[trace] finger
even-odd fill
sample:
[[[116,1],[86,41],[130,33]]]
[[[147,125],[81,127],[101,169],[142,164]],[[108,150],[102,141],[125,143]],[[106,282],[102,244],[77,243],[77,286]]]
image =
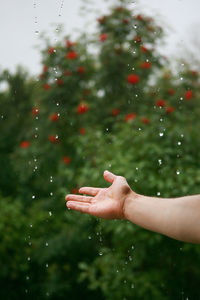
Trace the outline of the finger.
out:
[[[112,183],[113,183],[113,182],[117,177],[118,176],[114,174],[109,171],[106,170],[106,172],[105,170],[103,176],[104,174],[104,179],[109,182]]]
[[[93,198],[93,197],[84,196],[71,194],[68,194],[65,199],[67,200],[65,201],[71,201],[69,200],[73,201],[77,201],[90,203]]]
[[[103,190],[100,188],[86,187],[82,187],[79,189],[79,193],[81,193],[91,195],[96,196],[100,190]]]
[[[85,203],[79,202],[70,201],[66,203],[67,207],[74,210],[84,213],[89,213],[90,204],[89,203]]]

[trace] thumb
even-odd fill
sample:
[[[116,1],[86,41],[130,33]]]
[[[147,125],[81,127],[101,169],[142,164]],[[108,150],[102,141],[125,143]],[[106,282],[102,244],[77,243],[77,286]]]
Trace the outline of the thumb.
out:
[[[105,172],[104,170],[104,174],[102,175],[104,175],[104,179],[109,182],[112,183],[113,183],[113,182],[117,177],[118,176],[106,170]]]

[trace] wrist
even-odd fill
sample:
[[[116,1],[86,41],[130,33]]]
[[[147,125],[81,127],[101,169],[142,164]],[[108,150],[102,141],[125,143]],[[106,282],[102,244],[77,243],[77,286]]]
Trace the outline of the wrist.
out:
[[[125,199],[123,209],[123,213],[124,219],[128,220],[133,222],[134,214],[134,207],[137,201],[139,201],[143,196],[138,194],[131,190],[130,193],[128,193]]]

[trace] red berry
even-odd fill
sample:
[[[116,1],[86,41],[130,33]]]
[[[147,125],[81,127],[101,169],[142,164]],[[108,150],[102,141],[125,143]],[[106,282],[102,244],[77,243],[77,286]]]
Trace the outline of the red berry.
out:
[[[50,135],[48,138],[50,142],[55,144],[59,142],[58,136]]]
[[[147,118],[143,117],[142,119],[141,117],[141,122],[145,124],[149,124],[150,122],[151,121]]]
[[[79,106],[77,108],[77,113],[79,114],[83,114],[88,111],[89,108],[88,107],[86,104],[82,103],[83,104],[79,104]]]
[[[63,85],[63,81],[60,77],[59,80],[58,78],[56,82],[57,84],[59,86]]]
[[[169,113],[173,112],[175,109],[175,108],[171,106],[166,108],[166,112]]]
[[[144,62],[142,63],[141,63],[140,67],[143,69],[148,69],[152,67],[150,66],[152,66],[150,62]]]
[[[187,90],[185,93],[185,99],[187,100],[191,100],[193,97],[193,92],[191,90]]]
[[[78,73],[83,74],[85,73],[85,69],[84,66],[80,66],[77,70]]]
[[[148,48],[146,48],[143,44],[141,47],[142,52],[144,53],[148,52]]]
[[[133,119],[137,116],[136,115],[135,113],[129,113],[131,114],[127,114],[125,117],[125,121],[128,121]]]
[[[50,89],[51,86],[47,83],[46,82],[43,86],[44,89],[46,90]]]
[[[104,42],[106,39],[107,41],[108,35],[109,34],[104,33],[99,36],[100,41]]]
[[[54,54],[55,52],[55,48],[51,47],[48,49],[48,53],[50,54]]]
[[[119,113],[119,109],[113,109],[111,113],[112,113],[113,116],[117,116]]]
[[[168,90],[168,92],[169,95],[174,95],[175,93],[176,92],[172,89]]]
[[[63,162],[68,165],[71,161],[71,160],[68,156],[64,156],[63,158]]]
[[[77,52],[73,51],[72,51],[68,53],[67,52],[66,57],[68,59],[76,59],[78,56]]]
[[[71,40],[66,40],[66,47],[69,48],[73,47],[73,46],[76,44],[70,41]]]
[[[164,107],[166,105],[166,101],[162,99],[159,99],[158,101],[157,99],[156,106],[160,107]]]
[[[39,109],[36,107],[35,106],[32,110],[32,115],[34,116],[38,114],[39,113]]]
[[[80,134],[83,135],[86,133],[86,132],[85,128],[80,128]]]
[[[48,69],[50,67],[46,66],[43,66],[43,73],[45,73]]]
[[[139,43],[142,41],[141,37],[139,36],[135,36],[134,40]]]
[[[55,121],[59,120],[59,115],[57,113],[53,113],[55,114],[50,115],[50,119],[51,121]]]
[[[20,147],[24,149],[29,147],[30,146],[30,142],[28,141],[22,141],[20,145]]]
[[[140,81],[140,77],[138,75],[134,74],[130,74],[127,78],[127,81],[131,84],[136,84]]]

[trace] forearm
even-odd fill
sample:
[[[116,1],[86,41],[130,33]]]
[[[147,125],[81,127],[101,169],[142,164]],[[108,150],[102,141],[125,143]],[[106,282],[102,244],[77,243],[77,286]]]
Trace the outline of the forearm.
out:
[[[189,196],[178,198],[164,198],[148,197],[131,193],[127,198],[125,202],[124,209],[124,215],[126,219],[140,226],[149,230],[157,232],[182,241],[196,243],[200,243],[200,195]]]

